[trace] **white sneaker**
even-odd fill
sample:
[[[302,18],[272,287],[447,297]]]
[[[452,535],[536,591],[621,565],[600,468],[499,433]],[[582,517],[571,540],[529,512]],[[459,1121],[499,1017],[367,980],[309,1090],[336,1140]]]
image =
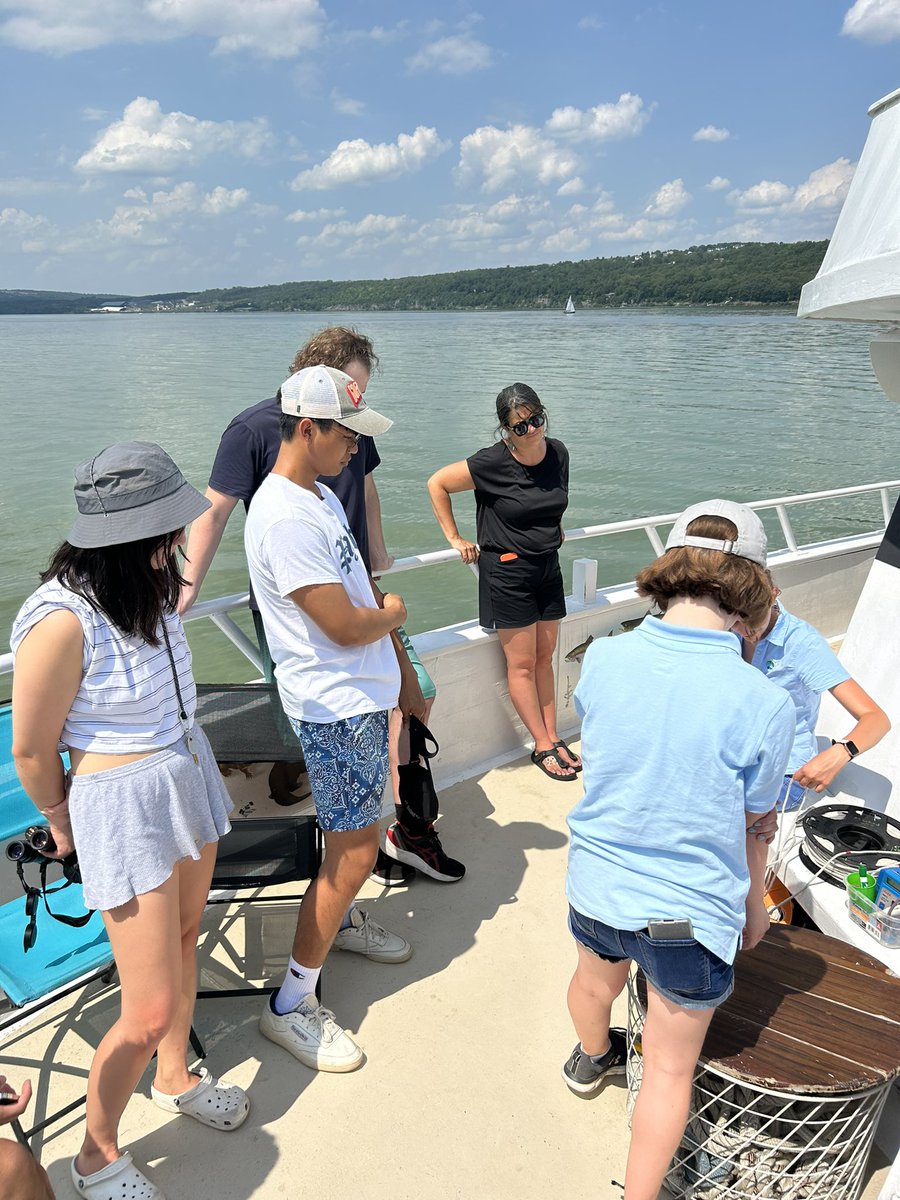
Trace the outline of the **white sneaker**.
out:
[[[361,953],[373,961],[387,963],[401,963],[406,961],[412,956],[412,948],[408,942],[398,935],[388,931],[371,919],[364,910],[354,907],[351,912],[351,925],[337,933],[333,945],[337,949]]]
[[[290,1012],[279,1016],[268,1002],[258,1024],[262,1035],[285,1048],[310,1069],[339,1073],[352,1071],[360,1065],[364,1057],[363,1052],[347,1032],[335,1022],[333,1013],[320,1005],[314,994],[309,994]]]

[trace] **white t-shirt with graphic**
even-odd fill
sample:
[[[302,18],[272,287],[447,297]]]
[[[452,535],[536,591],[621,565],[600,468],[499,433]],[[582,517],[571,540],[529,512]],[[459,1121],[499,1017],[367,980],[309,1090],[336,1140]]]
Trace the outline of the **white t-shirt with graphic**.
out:
[[[287,715],[302,720],[325,724],[364,713],[394,708],[398,700],[400,677],[396,656],[389,635],[367,645],[339,646],[289,598],[296,589],[315,584],[341,583],[354,607],[377,608],[368,574],[359,554],[340,502],[328,487],[317,483],[321,498],[280,475],[270,474],[258,489],[250,505],[245,528],[245,546],[253,588],[263,620],[282,703]]]

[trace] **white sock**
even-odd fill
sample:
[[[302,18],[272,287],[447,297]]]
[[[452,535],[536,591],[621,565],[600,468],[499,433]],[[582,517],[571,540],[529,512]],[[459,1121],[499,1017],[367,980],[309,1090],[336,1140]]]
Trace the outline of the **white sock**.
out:
[[[356,907],[356,901],[354,900],[348,908],[339,927],[339,931],[341,931],[351,927],[352,922],[351,917],[353,912]]]
[[[295,1009],[305,997],[315,991],[321,971],[321,967],[306,967],[297,962],[291,956],[283,985],[271,1001],[276,1014],[282,1015]]]

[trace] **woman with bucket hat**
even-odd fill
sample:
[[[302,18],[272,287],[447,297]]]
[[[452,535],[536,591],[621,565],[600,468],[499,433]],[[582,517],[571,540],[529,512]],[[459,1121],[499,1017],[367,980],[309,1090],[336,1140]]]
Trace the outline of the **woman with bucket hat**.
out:
[[[16,657],[13,694],[14,756],[21,783],[48,824],[59,856],[77,851],[86,906],[101,911],[121,982],[121,1013],[97,1049],[89,1074],[84,1144],[71,1165],[72,1181],[81,1196],[101,1200],[127,1195],[135,1200],[163,1200],[162,1192],[118,1149],[118,1125],[127,1103],[155,1051],[158,1055],[152,1097],[160,1107],[225,1131],[239,1127],[250,1107],[241,1088],[186,1069],[186,1052],[196,993],[196,941],[215,860],[217,839],[229,830],[230,801],[204,733],[194,722],[196,699],[190,653],[176,606],[183,581],[176,558],[187,525],[209,506],[159,445],[123,441],[105,449],[75,470],[76,521],[14,622],[11,643]],[[72,768],[67,777],[57,749],[60,742],[68,748]]]

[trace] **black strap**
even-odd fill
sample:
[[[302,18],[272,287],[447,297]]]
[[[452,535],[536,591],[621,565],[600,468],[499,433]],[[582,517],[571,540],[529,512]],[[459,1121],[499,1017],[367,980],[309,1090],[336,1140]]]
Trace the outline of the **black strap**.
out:
[[[426,763],[439,752],[439,745],[435,737],[423,722],[413,715],[409,716],[410,762],[416,762],[419,758],[424,759]],[[432,750],[427,749],[429,743],[433,746]]]
[[[66,925],[78,928],[87,924],[93,914],[93,910],[87,910],[83,916],[75,917],[60,913],[56,913],[51,909],[47,899],[48,895],[63,891],[71,885],[73,881],[68,878],[55,886],[47,888],[46,877],[48,865],[55,860],[43,858],[39,866],[40,888],[33,888],[26,882],[22,863],[17,860],[16,867],[18,876],[26,895],[36,892],[42,897],[45,909],[52,918]]]

